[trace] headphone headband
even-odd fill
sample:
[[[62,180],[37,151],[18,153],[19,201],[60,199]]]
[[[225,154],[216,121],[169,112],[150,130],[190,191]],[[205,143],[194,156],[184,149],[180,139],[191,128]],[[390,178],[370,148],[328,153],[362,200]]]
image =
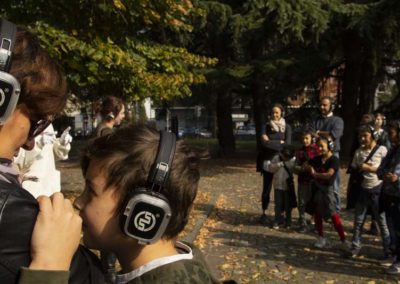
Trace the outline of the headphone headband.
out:
[[[9,72],[11,64],[12,51],[13,51],[15,44],[17,29],[16,25],[4,19],[1,19],[0,36],[0,71],[7,72]]]
[[[17,31],[17,26],[10,22],[4,19],[1,19],[0,34],[0,125],[4,124],[14,111],[18,101],[20,93],[20,85],[18,81],[14,76],[9,73],[11,67],[11,63],[12,53],[15,46],[16,37]]]
[[[174,157],[176,144],[176,136],[169,132],[161,131],[160,134],[160,142],[158,148],[156,159],[153,165],[148,178],[148,182],[152,191],[156,186],[160,189],[164,188],[166,182],[167,182],[170,172],[170,167],[172,163]]]

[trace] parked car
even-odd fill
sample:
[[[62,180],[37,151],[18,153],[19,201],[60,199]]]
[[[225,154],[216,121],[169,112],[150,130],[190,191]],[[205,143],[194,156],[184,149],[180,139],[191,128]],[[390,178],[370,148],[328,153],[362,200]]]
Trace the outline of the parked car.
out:
[[[253,136],[257,134],[256,133],[255,125],[243,125],[245,126],[240,126],[234,131],[235,135],[249,135]]]
[[[201,136],[199,137],[210,138],[212,137],[212,132],[208,130],[203,128],[204,129],[196,129],[196,135]]]

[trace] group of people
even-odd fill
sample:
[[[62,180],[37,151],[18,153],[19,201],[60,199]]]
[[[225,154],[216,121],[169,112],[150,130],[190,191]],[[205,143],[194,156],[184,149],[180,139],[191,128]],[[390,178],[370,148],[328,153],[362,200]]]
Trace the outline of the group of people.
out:
[[[119,103],[115,108],[105,109],[103,123],[98,127],[99,137],[91,139],[83,152],[81,166],[85,182],[84,190],[73,204],[58,191],[49,196],[42,195],[36,198],[22,187],[21,173],[13,161],[20,148],[31,151],[35,146],[35,140],[43,146],[49,144],[37,138],[64,108],[67,98],[67,87],[65,77],[61,69],[45,50],[40,46],[38,38],[30,32],[3,19],[0,28],[0,93],[2,100],[0,117],[0,283],[107,283],[99,258],[88,249],[96,249],[114,254],[122,268],[112,281],[116,283],[220,283],[213,276],[199,250],[191,244],[178,241],[177,237],[188,221],[191,207],[196,196],[199,179],[198,161],[195,154],[185,143],[168,132],[161,132],[149,125],[125,126],[114,131],[113,127],[124,117],[124,105]],[[57,140],[65,146],[72,141],[66,134]],[[55,179],[40,180],[50,186],[54,185]],[[84,245],[80,245],[82,230]]]
[[[394,121],[386,124],[385,116],[381,113],[364,115],[357,130],[351,162],[348,171],[350,175],[347,196],[347,209],[354,209],[354,223],[351,243],[347,240],[340,216],[341,207],[340,194],[340,162],[339,158],[340,140],[343,133],[343,120],[333,114],[333,104],[330,97],[322,97],[319,102],[320,116],[303,129],[301,142],[302,146],[297,150],[290,145],[291,135],[290,127],[283,118],[284,108],[279,104],[273,105],[270,118],[261,137],[261,147],[257,161],[257,168],[263,176],[263,188],[261,198],[262,212],[260,223],[271,226],[275,229],[282,227],[289,228],[292,224],[292,210],[297,206],[299,215],[299,232],[305,232],[309,230],[306,214],[313,216],[314,229],[317,233],[316,247],[323,248],[328,244],[323,231],[323,220],[330,220],[338,234],[344,254],[348,257],[354,258],[360,255],[363,228],[367,215],[371,215],[372,225],[376,223],[382,239],[383,254],[381,260],[382,264],[389,266],[386,271],[391,274],[400,274],[400,178],[400,121]],[[271,222],[266,214],[268,208],[272,185],[274,189],[275,215]],[[295,173],[298,179],[297,198],[293,181]]]

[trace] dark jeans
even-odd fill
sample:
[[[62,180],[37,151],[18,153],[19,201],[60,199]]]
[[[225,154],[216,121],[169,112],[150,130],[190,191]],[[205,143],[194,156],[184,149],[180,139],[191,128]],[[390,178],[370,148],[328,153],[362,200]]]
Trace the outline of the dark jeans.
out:
[[[270,202],[270,195],[272,187],[272,184],[273,174],[269,172],[264,171],[262,172],[263,178],[263,189],[261,198],[262,204],[262,208],[264,214],[266,210],[267,210]]]
[[[298,186],[298,202],[299,220],[299,224],[302,225],[306,225],[306,220],[305,213],[306,205],[310,200],[312,196],[312,191],[311,184],[305,184],[299,183]]]
[[[366,219],[368,208],[372,209],[371,210],[372,216],[374,216],[379,226],[382,240],[382,244],[385,254],[389,253],[390,240],[390,236],[388,228],[386,221],[386,217],[384,212],[379,213],[379,193],[371,193],[366,190],[362,188],[359,194],[355,207],[355,214],[353,234],[352,245],[355,248],[361,248],[362,230]]]
[[[400,202],[396,201],[397,202],[390,202],[387,209],[386,210],[386,216],[388,220],[390,232],[390,237],[392,242],[391,245],[392,249],[394,249],[394,253],[397,257],[397,260],[400,260],[400,241],[399,243],[400,237]]]
[[[274,190],[275,210],[275,223],[279,224],[283,224],[285,221],[285,224],[290,226],[291,224],[291,214],[292,208],[291,208],[289,191],[287,190],[282,190],[276,189]],[[285,213],[285,217],[284,219],[283,213]]]

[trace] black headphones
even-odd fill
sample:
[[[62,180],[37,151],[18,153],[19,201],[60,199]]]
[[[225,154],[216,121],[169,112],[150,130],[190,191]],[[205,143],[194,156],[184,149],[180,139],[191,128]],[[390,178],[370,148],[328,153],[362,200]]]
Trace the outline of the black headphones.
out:
[[[17,26],[10,22],[4,19],[1,19],[0,36],[0,125],[3,125],[13,112],[17,104],[20,92],[20,85],[18,81],[15,77],[8,73],[11,67],[11,63],[12,53],[15,45],[17,29]]]
[[[380,116],[382,119],[382,127],[386,126],[386,116],[382,113],[376,113],[375,116],[375,121],[377,117]]]
[[[335,143],[331,137],[329,136],[327,137],[320,137],[316,140],[318,141],[323,140],[327,141],[327,145],[329,150],[332,151],[336,150],[335,149]]]
[[[285,116],[285,110],[283,106],[283,105],[280,104],[280,103],[276,103],[272,106],[271,111],[271,115],[272,113],[272,109],[276,107],[280,109],[281,111],[281,117],[284,118]]]
[[[360,131],[364,129],[368,131],[372,136],[375,141],[378,141],[380,137],[379,133],[375,128],[373,124],[372,126],[373,121],[371,124],[366,124],[362,125],[359,127],[359,131]]]
[[[160,134],[160,141],[156,158],[148,176],[147,185],[134,188],[127,196],[123,210],[120,219],[121,230],[128,236],[138,240],[139,244],[150,244],[157,241],[163,236],[172,215],[168,199],[164,196],[162,192],[168,180],[175,152],[176,144],[176,136],[170,132],[162,131]]]

